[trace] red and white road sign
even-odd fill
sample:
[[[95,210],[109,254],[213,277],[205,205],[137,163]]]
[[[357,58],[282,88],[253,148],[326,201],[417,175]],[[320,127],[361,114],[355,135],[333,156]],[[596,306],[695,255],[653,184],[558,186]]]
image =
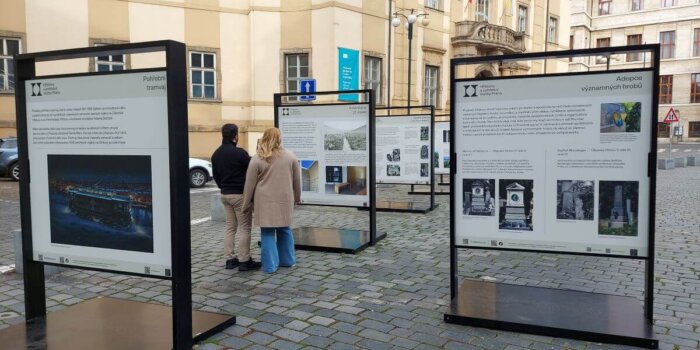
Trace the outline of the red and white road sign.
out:
[[[666,123],[680,122],[679,121],[679,119],[674,109],[672,108],[670,108],[663,122]]]

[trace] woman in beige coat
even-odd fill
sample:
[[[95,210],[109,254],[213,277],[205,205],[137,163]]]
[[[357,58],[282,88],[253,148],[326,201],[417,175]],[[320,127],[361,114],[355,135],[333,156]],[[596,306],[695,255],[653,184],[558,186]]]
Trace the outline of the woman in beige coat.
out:
[[[254,225],[261,227],[261,260],[263,270],[268,273],[274,273],[279,266],[290,267],[296,264],[294,248],[294,241],[291,229],[292,217],[294,206],[300,202],[300,169],[298,161],[293,153],[281,147],[281,134],[278,128],[270,128],[265,131],[259,143],[256,156],[252,158],[247,171],[244,189],[244,208],[249,209],[252,202],[254,212],[253,219]]]

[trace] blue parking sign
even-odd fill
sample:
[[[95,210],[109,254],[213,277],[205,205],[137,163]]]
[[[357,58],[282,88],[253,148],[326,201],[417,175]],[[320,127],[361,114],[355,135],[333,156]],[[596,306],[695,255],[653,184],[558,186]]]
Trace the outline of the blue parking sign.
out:
[[[300,80],[300,92],[303,93],[311,93],[316,92],[316,80],[314,79],[303,79],[305,80]],[[312,101],[316,99],[316,95],[301,95],[300,97],[300,101]]]

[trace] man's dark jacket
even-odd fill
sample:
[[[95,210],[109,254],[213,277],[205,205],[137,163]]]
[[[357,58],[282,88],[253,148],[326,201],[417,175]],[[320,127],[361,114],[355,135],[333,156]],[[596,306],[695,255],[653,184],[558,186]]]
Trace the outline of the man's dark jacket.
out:
[[[236,144],[229,140],[224,140],[219,148],[212,154],[213,177],[222,194],[242,194],[243,192],[248,166],[251,158],[245,150],[237,147]]]

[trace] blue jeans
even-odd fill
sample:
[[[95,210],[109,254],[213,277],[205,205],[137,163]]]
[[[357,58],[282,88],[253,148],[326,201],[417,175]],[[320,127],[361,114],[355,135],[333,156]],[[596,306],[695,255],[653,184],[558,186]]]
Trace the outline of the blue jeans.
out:
[[[279,227],[275,228],[269,227],[261,227],[261,256],[262,268],[264,272],[269,273],[275,272],[279,266],[290,267],[296,264],[293,233],[290,227]]]

